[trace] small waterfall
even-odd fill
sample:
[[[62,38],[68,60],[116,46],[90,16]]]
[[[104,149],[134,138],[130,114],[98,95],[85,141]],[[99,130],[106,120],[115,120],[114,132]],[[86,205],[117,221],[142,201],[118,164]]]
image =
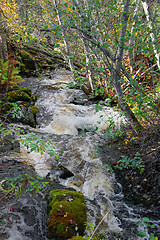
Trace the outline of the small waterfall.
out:
[[[28,164],[32,165],[39,176],[54,179],[61,185],[72,188],[83,193],[85,197],[86,201],[88,217],[88,223],[90,223],[95,227],[101,222],[97,232],[105,234],[107,240],[141,240],[137,235],[138,230],[137,222],[139,218],[139,213],[134,210],[123,202],[123,194],[121,185],[116,182],[114,174],[110,173],[103,165],[101,157],[98,153],[97,148],[104,143],[104,132],[110,124],[110,118],[112,118],[116,127],[120,128],[121,124],[126,124],[125,118],[109,107],[103,106],[101,110],[96,112],[94,104],[88,104],[88,100],[83,92],[78,89],[68,89],[67,84],[74,81],[71,73],[65,70],[54,72],[51,78],[43,77],[35,79],[26,79],[22,86],[30,86],[37,97],[36,105],[39,109],[37,116],[37,129],[28,128],[28,137],[31,133],[46,142],[50,142],[55,148],[55,152],[60,152],[59,160],[54,156],[50,156],[47,151],[42,154],[34,151],[32,152],[21,144],[21,159],[25,159]],[[62,177],[59,170],[61,166],[71,173],[68,177]],[[16,230],[16,240],[21,239],[34,239],[29,237],[21,237],[21,233]],[[44,232],[34,238],[35,239],[48,240]],[[41,232],[45,223],[38,220]],[[10,234],[15,224],[12,224],[12,227],[8,233],[9,239],[12,239]],[[37,201],[38,213],[40,208]],[[86,235],[90,234],[88,229]],[[47,203],[43,202],[44,206]]]
[[[96,112],[94,105],[87,105],[86,97],[82,91],[77,89],[68,89],[67,84],[74,80],[70,72],[64,71],[66,72],[57,72],[51,79],[43,78],[39,84],[38,97],[36,105],[39,109],[39,113],[37,115],[37,122],[38,124],[36,134],[38,134],[46,141],[51,141],[56,147],[56,151],[61,152],[59,163],[53,156],[52,158],[46,154],[41,155],[35,152],[29,153],[23,146],[22,151],[23,158],[27,155],[29,164],[32,164],[39,175],[44,177],[48,175],[51,178],[56,178],[63,186],[74,188],[75,190],[83,192],[86,198],[88,214],[88,222],[91,222],[95,228],[104,216],[104,219],[98,230],[107,233],[108,239],[112,239],[114,235],[118,238],[123,230],[121,226],[121,221],[116,213],[121,206],[123,205],[122,200],[123,195],[120,188],[118,194],[114,193],[115,180],[114,175],[109,173],[103,165],[100,157],[97,153],[97,147],[104,141],[102,137],[109,124],[109,118],[113,119],[116,127],[120,128],[121,123],[125,124],[125,119],[119,113],[108,107],[104,106],[101,111]],[[53,170],[53,166],[57,165],[60,164],[73,173],[73,176],[66,179],[61,178],[57,178],[57,173]],[[134,222],[134,228],[137,218],[132,216],[133,217],[127,219],[128,222]],[[127,240],[136,238],[127,236]],[[123,207],[128,213],[128,208]],[[81,134],[81,130],[85,132],[85,134]],[[74,103],[76,98],[76,105]]]

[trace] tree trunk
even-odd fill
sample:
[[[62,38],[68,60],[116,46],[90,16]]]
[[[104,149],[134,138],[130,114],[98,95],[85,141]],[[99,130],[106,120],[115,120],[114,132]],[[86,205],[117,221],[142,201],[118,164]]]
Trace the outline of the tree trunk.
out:
[[[67,37],[66,36],[65,30],[64,29],[62,25],[61,18],[58,7],[58,4],[60,4],[59,0],[57,4],[57,0],[52,0],[53,3],[55,7],[57,14],[58,21],[60,28],[61,26],[62,35],[65,47],[67,58],[68,56],[68,63],[71,71],[75,70],[74,69],[74,66],[72,61],[70,57],[71,57],[70,48]]]
[[[84,51],[86,59],[86,63],[87,67],[88,77],[91,90],[93,93],[92,75],[92,72],[88,66],[91,66],[92,65],[90,59],[89,53],[89,49],[87,45],[83,39],[82,38],[84,46]]]
[[[7,60],[8,58],[7,42],[7,31],[5,21],[3,17],[3,13],[1,9],[0,10],[0,59]]]
[[[130,72],[133,73],[133,55],[134,39],[135,35],[134,30],[136,23],[136,15],[139,8],[140,2],[140,0],[138,0],[136,6],[136,7],[134,11],[133,18],[133,22],[131,30],[131,36],[129,40],[129,50],[128,54],[129,56]]]
[[[117,94],[119,104],[122,110],[123,111],[124,111],[126,117],[132,126],[136,131],[139,131],[142,127],[138,121],[128,105],[125,100],[124,97],[120,83],[121,76],[121,72],[123,56],[126,30],[128,20],[129,12],[130,0],[127,0],[125,5],[124,6],[122,24],[122,26],[119,39],[119,46],[116,58],[117,59],[115,63],[115,68],[113,72],[113,75],[114,87]]]
[[[157,50],[155,42],[155,35],[153,30],[153,26],[152,19],[150,16],[149,8],[149,4],[146,1],[142,0],[141,3],[142,1],[142,5],[146,16],[147,22],[148,20],[148,25],[150,29],[150,35],[153,47],[154,53],[156,58],[156,62],[159,69],[160,71],[160,54]]]

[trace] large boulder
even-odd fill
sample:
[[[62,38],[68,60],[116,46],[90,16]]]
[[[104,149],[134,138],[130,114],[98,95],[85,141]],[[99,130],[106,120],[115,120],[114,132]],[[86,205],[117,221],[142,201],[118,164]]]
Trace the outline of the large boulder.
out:
[[[16,86],[17,87],[11,87],[8,92],[7,97],[4,101],[1,101],[0,106],[0,114],[6,118],[11,122],[21,122],[24,124],[26,124],[32,127],[36,127],[36,114],[38,111],[38,109],[34,104],[36,100],[36,97],[32,94],[32,90],[28,88],[20,88]]]
[[[85,223],[87,220],[86,204],[85,203],[83,194],[79,192],[67,190],[63,190],[61,189],[59,190],[54,190],[50,192],[49,214],[48,227],[48,237],[51,238],[61,239],[66,240],[74,236],[79,235],[83,236],[85,228]]]

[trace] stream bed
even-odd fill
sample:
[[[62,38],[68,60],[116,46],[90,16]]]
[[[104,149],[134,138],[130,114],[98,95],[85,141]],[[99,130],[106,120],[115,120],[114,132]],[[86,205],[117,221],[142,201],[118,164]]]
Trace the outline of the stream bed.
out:
[[[73,81],[73,75],[67,70],[52,72],[50,77],[28,78],[22,83],[22,87],[30,87],[37,98],[36,105],[39,110],[36,117],[37,125],[36,129],[24,125],[22,126],[27,133],[26,137],[34,136],[38,139],[48,142],[56,148],[54,150],[58,155],[57,159],[54,154],[51,158],[47,151],[42,154],[34,151],[29,151],[22,143],[20,147],[20,154],[16,152],[1,156],[1,164],[8,166],[9,162],[14,167],[6,170],[6,174],[10,174],[14,176],[19,172],[29,171],[31,175],[42,177],[45,181],[54,179],[53,184],[50,185],[49,189],[56,188],[56,184],[61,187],[65,187],[77,190],[83,193],[86,200],[88,219],[88,225],[91,224],[91,228],[95,228],[99,223],[103,219],[96,233],[103,233],[107,240],[131,240],[150,239],[145,225],[140,227],[137,224],[141,217],[141,213],[148,211],[142,206],[127,205],[124,201],[123,191],[121,186],[116,180],[114,174],[109,172],[104,163],[98,150],[101,145],[104,145],[104,140],[103,133],[109,125],[111,118],[117,128],[127,123],[124,117],[110,108],[105,106],[99,111],[95,111],[95,106],[89,102],[84,93],[79,89],[71,89],[67,87],[67,84]],[[46,234],[47,212],[47,201],[44,193],[34,194],[29,192],[25,195],[17,199],[13,199],[9,202],[3,201],[1,205],[0,239],[19,240],[30,240],[47,240]],[[108,151],[105,162],[113,160],[120,152],[110,153]],[[138,232],[146,230],[146,238],[138,237]],[[86,230],[86,236],[92,233],[93,230]],[[158,225],[158,220],[156,215],[154,224]]]

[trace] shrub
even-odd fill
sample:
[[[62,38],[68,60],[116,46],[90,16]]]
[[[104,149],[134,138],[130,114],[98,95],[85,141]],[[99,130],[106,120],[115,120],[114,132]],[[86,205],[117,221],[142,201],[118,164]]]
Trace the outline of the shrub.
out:
[[[22,81],[22,79],[20,75],[19,77],[19,72],[20,72],[18,67],[15,67],[15,63],[17,63],[13,60],[5,61],[1,59],[0,60],[0,89],[4,91],[4,92],[11,86],[18,85],[16,84]]]

